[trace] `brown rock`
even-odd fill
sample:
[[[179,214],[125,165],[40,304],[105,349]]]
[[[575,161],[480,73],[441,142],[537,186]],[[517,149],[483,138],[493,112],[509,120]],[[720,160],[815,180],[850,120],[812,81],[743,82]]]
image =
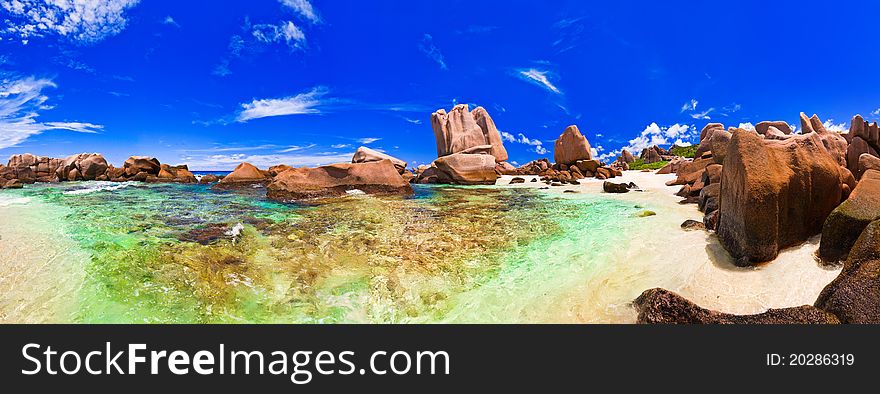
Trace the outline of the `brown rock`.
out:
[[[144,156],[130,156],[124,163],[123,168],[126,175],[128,177],[134,176],[141,172],[150,175],[158,175],[160,168],[160,163],[156,158]]]
[[[790,137],[790,134],[786,134],[775,127],[770,126],[764,135],[764,139],[780,140],[784,140]]]
[[[506,162],[500,162],[496,164],[496,172],[502,175],[514,175],[518,174],[517,168],[505,161]]]
[[[700,137],[700,143],[704,140],[711,131],[718,130],[724,131],[726,130],[723,124],[719,123],[709,123],[701,130]],[[699,158],[699,155],[695,156]]]
[[[390,160],[398,170],[399,173],[405,170],[407,166],[406,162],[386,154],[361,145],[356,151],[352,159],[352,163],[361,163],[385,160]],[[272,172],[272,168],[270,168],[270,173]]]
[[[23,188],[23,184],[20,180],[16,179],[12,179],[12,180],[5,181],[2,188],[5,189],[18,189]]]
[[[607,193],[627,193],[630,189],[628,184],[624,183],[615,183],[607,181],[603,183],[603,191]]]
[[[723,166],[720,164],[711,164],[705,167],[705,174],[707,178],[708,182],[703,183],[710,184],[715,184],[720,182]]]
[[[706,230],[704,223],[694,220],[686,220],[679,226],[683,229],[687,231],[702,230]]]
[[[723,129],[723,125],[717,124],[711,124],[706,126],[701,133],[701,137],[700,144],[694,156],[700,158],[705,154],[711,152],[715,163],[723,163],[731,136],[731,133]]]
[[[818,254],[824,260],[834,262],[846,259],[850,249],[864,230],[871,222],[880,219],[880,171],[874,170],[867,170],[862,179],[851,193],[849,198],[832,211],[825,221],[822,230],[822,236]]]
[[[294,168],[280,173],[268,187],[267,196],[272,199],[283,201],[288,201],[339,196],[358,190],[368,194],[386,194],[409,195],[413,192],[409,183],[402,178],[393,164],[390,160],[383,160],[361,163],[342,163],[312,168]],[[494,158],[490,157],[494,166]]]
[[[822,290],[814,306],[835,314],[843,323],[860,324],[880,324],[880,221],[874,221],[865,227],[850,251],[849,256],[839,276]]]
[[[842,193],[840,170],[833,158],[826,152],[817,134],[793,137],[785,141],[764,140],[754,133],[737,129],[731,139],[722,177],[721,205],[717,231],[722,244],[737,261],[737,265],[747,265],[774,259],[780,249],[805,241],[809,237],[820,232],[825,219],[841,201]]]
[[[784,121],[762,121],[755,126],[756,132],[762,135],[766,135],[771,127],[782,133],[786,135],[791,135],[792,131],[789,125]]]
[[[863,171],[859,166],[859,159],[862,154],[867,154],[871,156],[877,157],[878,153],[872,146],[859,136],[854,136],[846,151],[847,168],[852,172],[856,179],[860,178]]]
[[[577,160],[574,164],[582,174],[591,173],[595,173],[600,166],[601,166],[601,162],[598,160],[593,159],[589,160]]]
[[[864,153],[858,157],[858,168],[857,172],[860,174],[864,174],[864,172],[871,169],[876,170],[880,170],[880,158],[874,155],[868,153]]]
[[[280,165],[275,165],[268,168],[268,172],[269,176],[274,177],[283,172],[294,167],[288,165],[282,164],[278,164]]]
[[[490,151],[498,162],[507,160],[507,153],[503,146],[500,134],[495,127],[494,123],[483,108],[479,107],[472,113],[466,104],[458,104],[448,114],[443,108],[433,113],[431,119],[437,145],[438,157],[441,157],[456,153],[460,153],[468,149],[480,146],[491,145]]]
[[[803,134],[807,134],[811,132],[818,134],[824,146],[828,152],[840,166],[847,166],[846,160],[847,142],[839,133],[827,131],[818,116],[814,114],[809,120],[802,111],[800,114],[800,120]]]
[[[268,183],[270,180],[264,173],[255,166],[245,162],[240,164],[229,174],[212,187],[219,189],[228,189],[233,188],[246,187]]]
[[[205,174],[207,175],[203,175],[199,181],[200,184],[209,184],[219,182],[220,178],[215,175],[211,174]]]
[[[735,315],[704,309],[675,293],[664,289],[654,288],[645,291],[633,302],[639,312],[637,320],[639,324],[836,324],[840,321],[832,314],[812,306],[803,306],[779,309],[770,309],[763,313],[752,315]]]
[[[525,179],[520,177],[515,177],[510,180],[509,184],[516,184],[525,183]]]
[[[446,175],[453,183],[467,185],[487,184],[488,185],[495,184],[497,177],[495,170],[495,158],[490,155],[481,155],[456,153],[436,159],[433,164],[438,170]]]
[[[554,147],[554,159],[557,164],[564,164],[569,165],[581,160],[591,160],[592,158],[590,145],[586,138],[580,132],[576,125],[569,125],[563,132],[556,141]]]
[[[640,157],[644,163],[649,164],[659,162],[663,160],[660,154],[657,149],[659,147],[655,146],[644,149],[641,153]]]

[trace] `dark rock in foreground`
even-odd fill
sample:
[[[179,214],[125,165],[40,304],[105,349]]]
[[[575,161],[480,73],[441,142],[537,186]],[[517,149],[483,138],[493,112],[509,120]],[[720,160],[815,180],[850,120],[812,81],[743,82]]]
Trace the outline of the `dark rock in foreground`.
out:
[[[824,260],[834,262],[846,259],[851,248],[868,224],[880,218],[880,171],[868,170],[846,201],[833,210],[824,223],[822,230],[822,236],[819,249],[819,256]]]
[[[852,248],[839,276],[822,291],[814,306],[835,314],[843,323],[874,324],[880,324],[880,221],[874,221],[865,228]]]
[[[771,309],[763,313],[752,315],[738,315],[723,313],[702,308],[673,292],[658,288],[645,290],[633,303],[639,311],[637,322],[643,324],[836,324],[840,322],[835,315],[812,306],[803,306],[780,309]]]

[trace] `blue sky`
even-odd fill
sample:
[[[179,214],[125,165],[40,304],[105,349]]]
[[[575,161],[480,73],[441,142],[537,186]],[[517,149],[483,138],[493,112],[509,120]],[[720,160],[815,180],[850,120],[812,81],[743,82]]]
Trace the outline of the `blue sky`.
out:
[[[878,15],[878,2],[808,4],[801,2],[704,1],[616,2],[601,5],[580,1],[446,1],[262,0],[227,2],[202,1],[72,0],[0,0],[0,156],[26,152],[54,157],[96,150],[118,165],[130,155],[154,155],[163,162],[189,165],[194,169],[229,169],[244,160],[263,166],[280,163],[314,165],[349,160],[356,146],[367,145],[413,163],[429,163],[437,155],[429,118],[432,111],[462,103],[485,106],[504,133],[511,161],[521,164],[540,157],[552,157],[552,142],[568,124],[577,124],[600,155],[611,156],[623,146],[635,149],[654,143],[690,142],[707,121],[733,126],[771,119],[797,123],[798,112],[817,113],[831,125],[847,128],[850,117],[859,112],[871,121],[880,119],[880,34],[864,15]]]

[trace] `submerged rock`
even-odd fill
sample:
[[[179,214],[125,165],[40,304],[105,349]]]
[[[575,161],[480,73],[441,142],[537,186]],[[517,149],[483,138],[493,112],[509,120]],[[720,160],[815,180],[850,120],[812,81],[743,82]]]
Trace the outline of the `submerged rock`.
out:
[[[840,323],[836,316],[813,306],[803,306],[779,309],[770,309],[763,313],[751,315],[736,315],[709,310],[701,307],[673,292],[664,289],[654,288],[645,291],[633,302],[638,311],[637,322],[643,324],[836,324]]]
[[[294,168],[280,173],[268,187],[267,197],[276,200],[287,201],[340,196],[356,190],[368,194],[386,194],[409,195],[413,193],[412,186],[402,178],[390,159],[363,163],[342,163],[312,168]]]
[[[210,184],[214,183],[219,182],[220,178],[218,176],[211,174],[205,174],[207,175],[203,175],[199,181],[200,184]]]

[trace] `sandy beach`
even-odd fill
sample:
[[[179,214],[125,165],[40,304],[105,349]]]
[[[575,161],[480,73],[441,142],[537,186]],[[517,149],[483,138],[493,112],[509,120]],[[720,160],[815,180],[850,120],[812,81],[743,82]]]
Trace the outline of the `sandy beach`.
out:
[[[612,253],[613,263],[607,265],[590,280],[558,301],[577,322],[635,322],[636,313],[626,300],[633,300],[645,289],[662,287],[676,292],[706,308],[740,314],[759,313],[767,309],[812,304],[821,290],[839,274],[840,267],[824,267],[813,258],[819,243],[818,235],[801,245],[783,250],[776,260],[751,268],[736,267],[714,235],[703,231],[684,231],[679,225],[687,219],[702,220],[702,215],[695,204],[679,204],[680,198],[674,195],[679,186],[665,186],[666,181],[674,179],[676,175],[657,175],[651,172],[625,171],[623,176],[610,180],[617,183],[635,182],[643,191],[620,194],[610,194],[601,192],[603,181],[595,179],[582,179],[580,185],[547,188],[546,193],[562,193],[566,190],[576,190],[579,194],[564,193],[568,196],[599,194],[607,198],[619,199],[650,207],[657,215],[644,218],[645,224],[640,231],[632,235],[629,245]],[[539,188],[547,186],[527,176],[525,183],[509,186]],[[499,185],[508,184],[513,177],[505,176],[498,180]],[[594,301],[585,304],[585,299]]]

